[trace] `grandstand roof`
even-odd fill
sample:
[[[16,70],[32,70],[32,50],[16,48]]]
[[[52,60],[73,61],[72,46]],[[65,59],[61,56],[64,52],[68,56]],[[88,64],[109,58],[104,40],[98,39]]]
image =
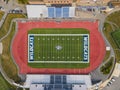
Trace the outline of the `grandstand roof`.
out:
[[[26,8],[27,8],[27,12],[28,18],[35,18],[48,17],[48,11],[46,6],[44,5],[27,5]]]
[[[30,87],[31,84],[35,84],[44,83],[50,83],[50,75],[41,75],[35,74],[37,75],[30,74],[26,76],[28,77],[25,78],[27,78],[25,83],[25,87]]]
[[[84,82],[87,86],[88,87],[92,86],[91,85],[91,79],[90,75],[67,75],[67,83],[77,83],[75,84],[83,83],[84,85]]]
[[[30,89],[31,90],[44,90],[44,88],[42,84],[31,84]]]

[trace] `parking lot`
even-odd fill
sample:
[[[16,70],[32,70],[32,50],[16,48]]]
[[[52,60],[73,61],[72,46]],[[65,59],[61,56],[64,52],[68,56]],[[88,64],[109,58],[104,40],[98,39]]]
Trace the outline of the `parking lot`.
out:
[[[120,83],[119,83],[120,82],[120,77],[114,77],[114,80],[110,80],[106,87],[103,88],[103,90],[120,90]],[[115,80],[115,81],[114,81]]]
[[[17,8],[9,10],[9,13],[22,13],[24,11],[20,10],[22,9]]]

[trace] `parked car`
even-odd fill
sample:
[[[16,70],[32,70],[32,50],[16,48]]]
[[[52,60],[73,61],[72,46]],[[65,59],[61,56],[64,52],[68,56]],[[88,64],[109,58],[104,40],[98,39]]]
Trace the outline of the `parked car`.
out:
[[[4,9],[1,5],[0,8],[0,10],[4,11]]]
[[[116,80],[114,78],[110,78],[112,79],[110,80],[114,82]]]
[[[111,84],[114,82],[110,81],[108,82]]]
[[[107,82],[107,86],[110,86],[112,84],[108,83]]]
[[[8,12],[10,13],[22,13],[24,11],[20,10],[15,10],[13,9]]]

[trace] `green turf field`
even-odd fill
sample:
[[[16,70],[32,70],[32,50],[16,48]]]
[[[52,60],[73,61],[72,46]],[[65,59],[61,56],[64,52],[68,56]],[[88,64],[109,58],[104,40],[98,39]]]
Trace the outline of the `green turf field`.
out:
[[[120,47],[120,30],[115,30],[117,31],[112,32],[112,36],[118,47],[119,49]]]
[[[89,60],[88,61],[84,61],[84,36],[90,37],[89,36],[89,31],[85,29],[33,29],[28,32],[28,35],[28,53],[28,61],[30,66],[39,67],[52,67],[54,68],[59,67],[57,68],[63,67],[74,68],[74,66],[79,68],[80,67],[85,67],[89,65]],[[29,45],[31,42],[31,38],[32,36],[34,40],[32,41],[33,45],[33,48],[31,48],[31,45]],[[29,50],[33,50],[32,55],[31,52]],[[88,59],[89,59],[89,55],[88,54]],[[88,43],[88,47],[89,49],[89,45]],[[30,56],[33,55],[32,57]],[[89,44],[89,41],[88,42]]]

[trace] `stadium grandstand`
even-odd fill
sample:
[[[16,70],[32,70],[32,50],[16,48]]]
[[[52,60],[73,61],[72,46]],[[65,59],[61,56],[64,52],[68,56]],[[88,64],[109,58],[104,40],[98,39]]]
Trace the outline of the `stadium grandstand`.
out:
[[[104,55],[104,46],[100,34],[98,32],[98,22],[84,21],[75,21],[73,22],[71,18],[75,18],[76,16],[76,11],[96,11],[103,10],[107,7],[99,6],[86,6],[78,5],[75,7],[71,5],[73,1],[74,0],[35,0],[34,2],[40,4],[32,4],[26,5],[27,16],[29,20],[24,22],[25,21],[18,22],[18,28],[19,34],[23,34],[23,38],[22,35],[18,35],[15,40],[14,46],[15,50],[13,55],[18,55],[16,59],[21,67],[21,73],[27,74],[26,75],[26,79],[24,85],[25,88],[29,88],[29,90],[88,90],[91,88],[92,84],[91,75],[88,74],[100,64],[102,59]],[[79,33],[74,31],[76,28],[79,29],[86,29],[91,32],[86,33],[85,30]],[[17,47],[19,46],[23,48],[24,46],[25,53],[21,53],[21,54],[15,52],[21,51],[24,52],[18,48]],[[17,39],[22,40],[21,38],[22,36],[23,40],[20,45],[16,44]],[[25,57],[21,59],[27,60],[24,64],[23,60],[19,59],[19,56]],[[42,17],[43,18],[50,20],[52,21],[41,21]],[[50,31],[50,29],[52,30],[54,29],[58,32],[47,33],[52,31]],[[90,35],[90,55],[89,52],[89,33]],[[77,45],[81,46],[76,48],[73,49],[73,45]],[[72,34],[80,34],[80,36],[75,36]],[[65,29],[66,29],[70,30],[66,33],[65,34]],[[64,34],[70,35],[72,36],[64,36]],[[59,51],[61,51],[64,50],[61,55]],[[20,63],[21,61],[24,65],[20,65],[19,61]],[[58,20],[53,21],[51,20],[53,19],[57,19]],[[70,17],[71,21],[67,21]],[[72,33],[70,29],[74,29]],[[100,50],[96,47],[101,47]],[[77,54],[73,51],[78,51]],[[70,44],[76,42],[77,44]],[[97,54],[101,52],[100,56]],[[48,36],[51,35],[53,34],[55,35],[53,36]],[[64,49],[65,45],[66,46],[68,47]],[[63,21],[59,20],[63,18]],[[41,33],[41,32],[43,28],[43,33]],[[42,44],[39,44],[41,40]],[[45,47],[41,49],[41,46]],[[55,52],[57,53],[55,54],[51,54]],[[44,31],[49,28],[49,32],[48,30]],[[76,37],[76,39],[71,37]],[[82,42],[79,44],[80,40]],[[52,52],[50,52],[46,51],[48,50]],[[31,2],[34,0],[30,0]],[[72,49],[68,49],[68,48],[72,48]],[[59,29],[60,27],[60,30],[56,30]],[[92,53],[97,52],[94,54]],[[95,32],[96,35],[94,35]],[[56,33],[57,36],[55,36]],[[79,63],[77,61],[78,59]],[[81,0],[76,0],[79,1]],[[61,30],[64,29],[63,31]],[[59,32],[62,31],[61,33]],[[35,44],[34,42],[35,39]],[[35,50],[35,55],[34,53]],[[67,52],[68,54],[65,53]]]
[[[33,75],[32,74],[28,74],[27,77],[26,81],[24,86],[27,88],[31,87],[30,88],[30,90],[87,90],[91,87],[92,83],[91,85],[91,79],[90,75],[44,75],[40,74],[42,75],[37,74]]]
[[[70,18],[75,17],[75,7],[70,7],[66,6],[62,7],[55,7],[51,6],[53,7],[48,7],[44,5],[27,5],[26,8],[27,8],[27,12],[28,18]]]

